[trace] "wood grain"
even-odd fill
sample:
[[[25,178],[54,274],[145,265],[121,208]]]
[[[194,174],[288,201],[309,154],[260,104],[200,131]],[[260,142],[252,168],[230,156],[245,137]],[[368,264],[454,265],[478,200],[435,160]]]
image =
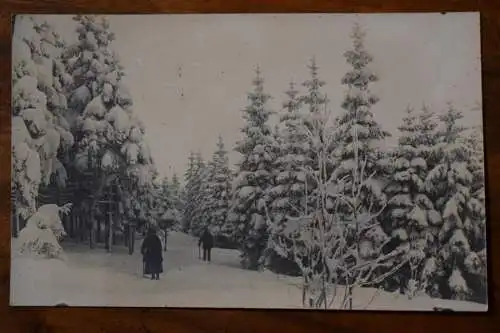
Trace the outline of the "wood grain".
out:
[[[500,315],[498,307],[500,278],[500,205],[495,204],[500,198],[500,145],[496,141],[500,132],[500,45],[500,1],[496,0],[263,0],[74,0],[1,0],[0,5],[0,238],[0,332],[115,332],[119,333],[150,332],[239,332],[335,332],[339,333],[422,332],[478,333],[487,332],[500,332]],[[119,309],[63,308],[41,309],[14,309],[8,307],[9,287],[10,230],[9,226],[10,184],[10,42],[11,31],[10,18],[13,13],[196,13],[329,12],[412,12],[416,11],[481,11],[483,96],[486,138],[487,186],[489,206],[488,211],[489,236],[490,312],[486,314],[451,315],[411,313],[363,312],[316,312],[294,311],[142,309]]]

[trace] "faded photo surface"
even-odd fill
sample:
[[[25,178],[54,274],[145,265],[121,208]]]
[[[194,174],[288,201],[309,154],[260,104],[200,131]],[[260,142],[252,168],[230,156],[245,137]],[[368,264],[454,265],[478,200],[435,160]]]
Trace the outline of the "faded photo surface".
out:
[[[17,306],[208,307],[421,311],[487,311],[486,223],[479,13],[394,14],[96,15],[18,15],[14,19],[12,70],[12,247],[10,304]]]

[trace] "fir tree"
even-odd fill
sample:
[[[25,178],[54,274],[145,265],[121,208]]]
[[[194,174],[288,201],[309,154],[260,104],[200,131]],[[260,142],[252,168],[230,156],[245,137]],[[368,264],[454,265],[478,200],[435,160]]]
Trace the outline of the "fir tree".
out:
[[[188,163],[186,171],[184,175],[185,185],[183,195],[183,203],[184,201],[182,216],[183,214],[182,223],[182,230],[185,232],[189,232],[191,225],[192,217],[194,209],[194,198],[195,194],[194,189],[195,179],[197,171],[197,167],[195,163],[195,156],[194,152],[191,152],[188,158]]]
[[[391,224],[385,228],[390,232],[393,239],[393,246],[405,246],[409,247],[408,255],[401,259],[409,262],[398,273],[396,277],[401,289],[406,288],[405,292],[412,296],[420,289],[424,288],[421,274],[425,258],[434,256],[433,250],[438,246],[434,237],[436,225],[441,222],[441,218],[432,201],[428,196],[424,185],[428,172],[436,165],[436,146],[437,142],[436,129],[438,124],[434,113],[425,107],[420,112],[416,112],[412,109],[408,108],[402,124],[399,128],[401,134],[398,147],[393,158],[393,173],[385,192],[389,197],[386,220]]]
[[[85,169],[89,166],[85,162],[87,155],[92,154],[97,156],[95,163],[103,167],[119,164],[136,165],[152,164],[149,148],[143,138],[145,131],[144,125],[132,112],[133,101],[122,81],[124,75],[123,68],[119,62],[117,55],[111,50],[110,44],[114,39],[114,35],[109,29],[109,24],[106,19],[92,16],[76,16],[75,19],[78,23],[79,42],[75,45],[70,46],[67,51],[67,61],[69,69],[74,79],[73,89],[70,93],[69,106],[77,115],[74,127],[77,134],[78,152],[76,158],[78,167]],[[140,177],[140,170],[136,169],[136,175]]]
[[[344,54],[348,64],[353,68],[342,77],[342,84],[346,85],[348,90],[341,106],[345,111],[337,121],[337,139],[335,151],[335,169],[332,174],[325,177],[335,179],[335,186],[330,189],[333,197],[345,196],[347,200],[334,199],[329,206],[338,210],[338,217],[347,222],[349,226],[346,241],[353,246],[352,258],[348,259],[343,272],[339,272],[350,286],[354,286],[356,281],[363,272],[354,268],[362,262],[373,259],[381,255],[381,250],[389,238],[383,230],[380,220],[380,213],[386,203],[386,197],[382,190],[386,163],[386,156],[378,144],[391,134],[382,129],[374,118],[371,108],[378,101],[378,97],[371,93],[370,85],[379,79],[369,66],[373,59],[364,46],[364,34],[359,25],[355,24],[352,35],[353,47]],[[353,290],[349,289],[350,296]]]
[[[308,80],[304,81],[302,85],[307,89],[307,94],[300,97],[300,102],[307,106],[309,113],[313,114],[322,111],[322,108],[328,101],[326,94],[322,93],[321,90],[326,83],[319,78],[319,68],[316,62],[315,57],[312,57],[308,66],[307,66],[310,72],[311,78]],[[294,103],[298,102],[295,95],[293,97],[289,94],[296,94],[293,87],[291,87],[287,94],[289,97],[288,103],[292,103],[292,104],[285,107],[293,107],[293,104]]]
[[[327,82],[320,79],[319,74],[319,66],[317,65],[315,57],[312,57],[308,66],[310,74],[310,79],[303,82],[302,85],[306,88],[307,93],[300,97],[301,106],[306,106],[308,111],[304,114],[297,114],[302,116],[296,120],[302,123],[303,127],[297,127],[297,140],[304,139],[304,149],[310,153],[304,155],[305,159],[301,169],[310,169],[321,173],[317,166],[325,162],[324,166],[327,174],[331,174],[333,167],[333,159],[328,158],[323,160],[322,162],[318,161],[319,155],[313,151],[314,147],[318,150],[320,146],[322,150],[325,142],[317,142],[323,140],[331,135],[334,128],[330,122],[325,125],[321,123],[327,118],[330,119],[330,113],[328,107],[329,100],[326,94],[321,91]],[[312,207],[316,206],[315,202],[319,194],[317,193],[318,189],[314,177],[309,177],[308,182],[307,196],[309,201],[307,204]],[[328,154],[333,153],[334,146],[331,142],[326,148]]]
[[[181,187],[179,179],[176,173],[174,173],[172,177],[172,179],[169,184],[170,191],[172,199],[172,205],[174,209],[179,210],[181,209]]]
[[[281,272],[285,270],[289,273],[296,271],[297,267],[291,264],[293,257],[288,249],[291,245],[291,241],[284,236],[283,231],[286,227],[288,217],[298,217],[302,207],[305,194],[305,166],[311,164],[308,137],[303,126],[304,116],[300,111],[304,100],[299,97],[299,92],[292,81],[286,93],[287,99],[283,104],[283,111],[280,116],[280,128],[275,140],[277,157],[273,165],[275,181],[273,187],[269,189],[268,194],[270,201],[269,209],[272,217],[270,232],[269,265],[271,269]],[[317,88],[322,83],[317,81],[317,75],[310,82],[317,82],[313,86]],[[313,62],[314,74],[317,68]],[[317,96],[315,88],[312,96]],[[316,101],[310,104],[317,105]]]
[[[340,178],[354,169],[353,162],[367,163],[365,167],[368,175],[376,172],[379,177],[384,174],[383,161],[384,154],[380,148],[374,147],[374,143],[380,142],[391,134],[383,130],[376,121],[371,110],[372,106],[378,102],[378,97],[371,93],[370,85],[378,80],[378,76],[367,66],[373,61],[372,57],[364,48],[364,38],[365,34],[359,25],[355,25],[352,36],[353,42],[353,48],[344,54],[348,63],[352,68],[342,79],[342,84],[347,86],[348,92],[341,106],[345,111],[339,119],[338,124],[338,137],[342,142],[337,151],[337,155],[340,160],[336,176]]]
[[[462,113],[449,104],[447,112],[439,117],[443,126],[439,133],[439,140],[438,163],[428,174],[425,185],[427,191],[442,215],[442,222],[439,226],[439,231],[436,236],[439,242],[437,258],[428,260],[426,267],[434,267],[434,270],[424,268],[424,272],[433,283],[430,287],[438,291],[440,296],[445,298],[466,299],[473,296],[485,299],[486,295],[473,295],[476,291],[472,289],[473,281],[466,279],[469,271],[477,270],[486,266],[480,264],[481,260],[475,260],[474,258],[480,259],[481,253],[485,249],[484,208],[483,202],[474,197],[472,192],[474,179],[472,158],[473,154],[464,135],[465,128],[458,123],[463,117]]]
[[[319,68],[314,57],[312,57],[308,66],[310,74],[310,79],[303,82],[302,84],[307,90],[307,94],[300,97],[301,104],[306,106],[309,112],[302,116],[302,120],[308,131],[320,131],[326,128],[317,123],[323,120],[323,115],[329,101],[326,94],[321,91],[326,82],[320,79],[319,74]],[[319,164],[314,159],[315,155],[313,153],[308,159],[309,166],[314,168]],[[327,133],[310,133],[314,137],[318,138],[329,134]],[[331,172],[332,165],[327,165],[328,172]],[[309,183],[312,192],[315,184]],[[315,144],[310,141],[310,145]]]
[[[64,54],[66,63],[73,78],[73,84],[69,93],[69,101],[68,105],[72,112],[68,118],[71,122],[76,144],[73,160],[75,168],[74,172],[82,174],[90,181],[89,185],[82,183],[81,188],[85,188],[94,196],[90,203],[90,223],[94,225],[95,198],[100,197],[105,190],[113,184],[120,187],[121,199],[128,219],[145,221],[144,217],[149,204],[140,197],[149,193],[155,172],[149,148],[144,139],[145,126],[133,113],[131,96],[122,81],[124,72],[117,56],[111,49],[110,44],[115,38],[105,17],[78,15],[74,19],[77,23],[78,42],[67,47]]]
[[[207,169],[200,152],[195,153],[191,151],[188,161],[188,167],[185,174],[185,182],[186,182],[183,201],[185,203],[183,206],[183,223],[182,227],[185,232],[191,232],[193,235],[198,236],[206,223],[202,215],[204,202],[204,186],[206,178],[208,175],[208,169]]]
[[[191,228],[190,230],[193,235],[197,237],[201,236],[204,229],[208,227],[208,220],[204,213],[206,209],[207,197],[207,183],[212,172],[213,165],[210,163],[207,164],[203,159],[201,153],[197,152],[195,155],[196,172],[193,178],[191,187],[193,191],[193,208],[191,224]]]
[[[382,129],[375,119],[371,109],[374,104],[378,101],[378,97],[371,93],[370,88],[371,83],[378,81],[378,77],[368,66],[373,60],[372,56],[364,49],[364,33],[357,23],[352,30],[353,48],[344,54],[345,58],[352,68],[342,79],[342,84],[347,85],[348,91],[341,106],[345,111],[338,120],[336,129],[338,140],[335,151],[336,159],[336,167],[332,177],[339,180],[346,179],[343,183],[348,186],[341,191],[350,191],[349,186],[353,187],[357,186],[348,180],[360,176],[354,173],[362,166],[363,172],[373,179],[367,188],[367,192],[363,197],[376,196],[373,209],[381,208],[385,200],[382,190],[381,180],[385,174],[387,163],[385,152],[376,145],[382,141],[391,134]],[[361,201],[359,204],[364,205]]]
[[[484,172],[484,157],[483,136],[482,127],[472,127],[466,137],[466,141],[471,151],[471,158],[470,162],[471,166],[471,170],[473,177],[473,182],[472,192],[478,197],[484,200],[484,185],[485,181]]]
[[[204,194],[205,198],[204,211],[204,217],[207,221],[212,232],[217,239],[221,239],[228,240],[231,236],[227,221],[227,217],[229,206],[231,186],[231,176],[229,168],[229,161],[222,137],[218,137],[217,148],[213,155],[210,168],[210,173],[207,180]]]
[[[174,217],[175,222],[174,229],[179,230],[182,228],[181,222],[182,220],[181,216],[183,207],[182,196],[182,191],[180,182],[178,177],[176,173],[174,173],[171,180],[168,185],[169,187],[170,200],[171,204],[170,216]]]
[[[266,200],[266,192],[272,184],[272,172],[274,157],[272,153],[273,139],[272,131],[268,124],[268,119],[272,112],[267,107],[267,102],[272,97],[264,92],[264,80],[258,67],[253,82],[254,90],[248,94],[249,105],[243,110],[245,123],[242,129],[243,138],[237,144],[235,150],[240,153],[242,157],[233,187],[232,204],[230,216],[230,221],[234,223],[235,239],[240,245],[243,266],[250,269],[256,269],[262,264],[261,258],[266,247],[268,233],[265,216]]]
[[[159,190],[159,194],[161,197],[161,204],[163,212],[163,213],[172,208],[173,204],[172,199],[172,195],[170,181],[169,183],[168,177],[164,177],[161,181],[161,183],[158,190]]]
[[[60,60],[60,55],[64,43],[47,22],[42,22],[30,16],[19,16],[16,21],[13,38],[12,109],[12,185],[14,221],[18,221],[18,215],[25,220],[35,213],[37,204],[36,199],[38,195],[40,185],[47,185],[53,181],[60,186],[64,186],[67,178],[67,173],[63,163],[64,156],[73,144],[73,136],[64,117],[67,109],[65,97],[63,93],[62,84],[71,84],[71,78],[65,72]],[[14,222],[13,230],[16,234],[20,225]]]
[[[171,183],[169,181],[167,176],[161,179],[161,183],[155,182],[152,187],[153,207],[154,211],[152,215],[155,217],[156,223],[153,224],[159,224],[162,233],[166,233],[170,229],[176,228],[179,221],[179,212],[174,208],[175,200],[175,195],[172,189]],[[163,237],[165,241],[166,234]]]

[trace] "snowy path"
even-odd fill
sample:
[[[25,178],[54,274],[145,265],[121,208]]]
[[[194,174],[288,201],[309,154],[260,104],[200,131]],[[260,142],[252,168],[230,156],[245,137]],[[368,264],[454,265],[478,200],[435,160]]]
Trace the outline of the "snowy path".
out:
[[[65,249],[69,262],[84,267],[110,269],[117,272],[138,277],[142,277],[142,258],[140,253],[141,239],[136,242],[136,250],[132,256],[129,255],[126,248],[122,246],[116,246],[110,254],[101,249],[90,251],[86,245],[80,244],[76,245],[72,244],[65,245]],[[168,247],[167,252],[163,252],[164,259],[164,263],[163,267],[165,272],[162,277],[169,274],[173,271],[179,271],[185,268],[202,264],[198,257],[197,240],[190,236],[183,233],[174,232],[169,238],[167,243]],[[240,268],[238,254],[236,251],[220,249],[213,249],[212,254],[212,265],[224,266],[238,268]]]
[[[138,277],[142,277],[142,260],[140,252],[140,248],[142,241],[137,239],[135,253],[131,256],[128,254],[127,249],[122,246],[117,246],[113,247],[113,252],[109,254],[102,249],[97,249],[93,251],[89,251],[87,246],[78,244],[69,244],[65,246],[65,251],[70,263],[76,264],[82,267],[110,269],[117,272]],[[192,237],[178,232],[168,239],[168,251],[163,253],[164,259],[164,269],[166,274],[172,271],[199,264],[197,257],[196,246],[196,242]]]
[[[164,273],[159,281],[151,280],[142,276],[142,261],[139,251],[130,257],[124,247],[116,246],[112,254],[108,254],[102,249],[89,250],[83,245],[65,244],[66,260],[33,259],[16,257],[12,259],[11,305],[37,306],[52,305],[60,303],[76,306],[191,307],[301,308],[301,293],[296,279],[278,276],[269,272],[258,272],[245,270],[239,267],[238,252],[234,250],[214,249],[212,255],[212,263],[208,264],[199,261],[196,240],[189,236],[181,233],[172,233],[168,242],[168,250],[164,255]],[[485,305],[467,302],[436,300],[426,297],[419,297],[409,301],[404,295],[381,292],[370,302],[376,292],[373,288],[355,289],[354,304],[356,309],[403,310],[431,310],[435,306],[451,307],[458,311],[486,311]]]
[[[160,306],[225,307],[300,307],[299,289],[291,283],[285,283],[276,275],[266,272],[262,273],[243,270],[239,265],[238,252],[234,250],[214,249],[212,253],[212,263],[206,264],[199,260],[196,240],[189,236],[181,233],[173,233],[168,239],[168,251],[164,253],[164,271],[159,282],[142,277],[142,259],[138,250],[131,257],[123,247],[116,246],[110,255],[100,248],[90,251],[83,245],[65,244],[66,261],[49,260],[50,265],[44,260],[14,258],[12,266],[13,280],[11,294],[12,303],[23,305],[41,305],[63,303],[71,305],[104,306]],[[268,291],[277,292],[285,296],[283,303],[275,304],[276,299],[269,297]],[[33,272],[38,272],[36,278],[37,284],[36,289],[33,279]]]

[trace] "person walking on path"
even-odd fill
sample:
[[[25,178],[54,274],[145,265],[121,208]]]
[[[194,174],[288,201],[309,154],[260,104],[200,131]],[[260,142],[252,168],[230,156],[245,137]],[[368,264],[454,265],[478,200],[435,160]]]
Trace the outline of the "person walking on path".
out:
[[[144,275],[151,274],[151,280],[159,280],[159,274],[163,272],[162,243],[156,232],[153,228],[150,228],[147,233],[147,235],[142,244],[141,248],[141,252],[143,256],[144,268]]]
[[[202,246],[203,248],[203,261],[207,261],[210,262],[211,260],[211,249],[213,248],[214,242],[213,237],[208,228],[206,228],[203,233],[198,242],[198,247]]]

